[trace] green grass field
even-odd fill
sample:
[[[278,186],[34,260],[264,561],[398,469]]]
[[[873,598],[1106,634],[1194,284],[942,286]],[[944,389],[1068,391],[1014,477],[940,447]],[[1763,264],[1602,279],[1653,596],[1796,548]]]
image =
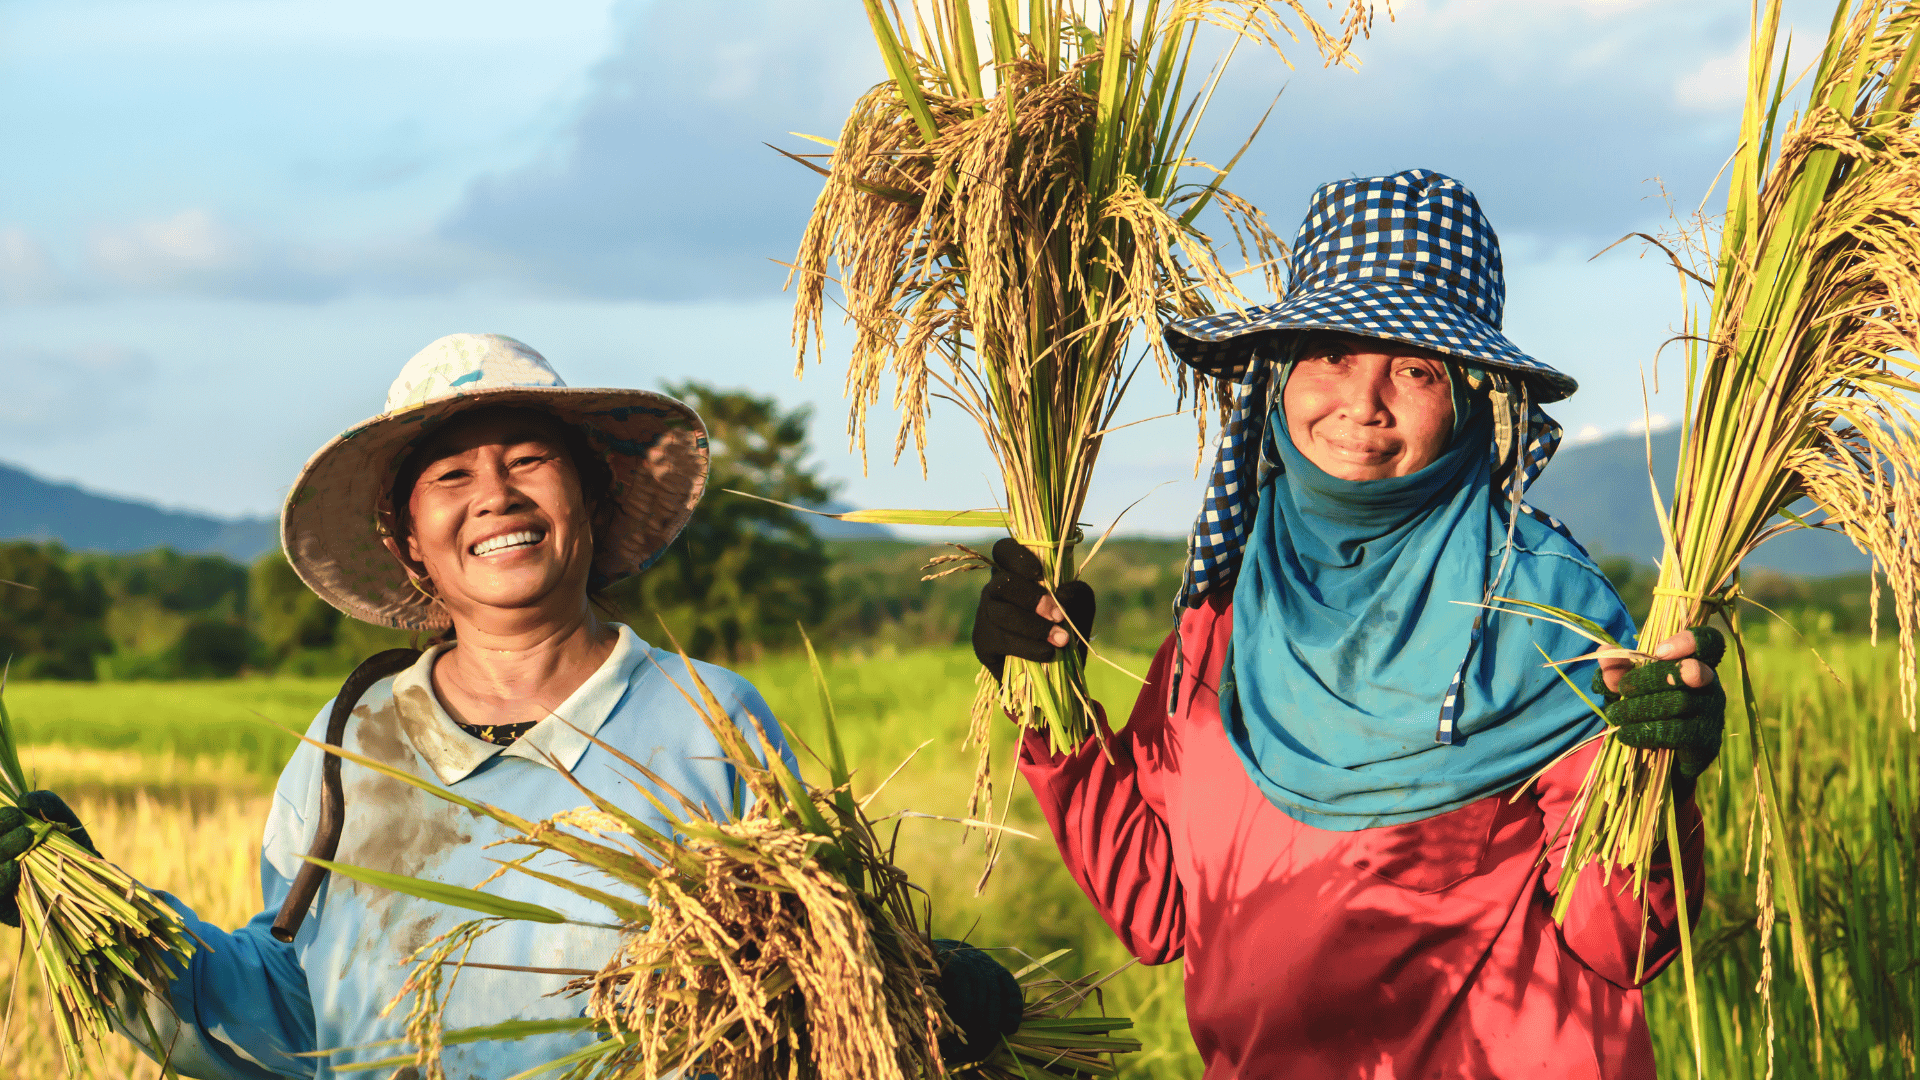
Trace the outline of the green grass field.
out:
[[[1815,1034],[1810,995],[1788,969],[1784,929],[1775,929],[1777,1073],[1781,1077],[1914,1077],[1914,1034],[1920,1027],[1920,742],[1900,716],[1892,647],[1830,638],[1820,648],[1836,675],[1825,674],[1804,647],[1768,643],[1754,650],[1761,722],[1777,749],[1787,819],[1795,828],[1819,969],[1820,1034]],[[138,803],[147,814],[175,813],[196,833],[192,858],[243,864],[257,845],[258,824],[232,808],[232,798],[255,810],[292,741],[259,721],[302,727],[336,688],[330,680],[271,679],[230,682],[127,684],[16,683],[7,690],[8,703],[44,782],[82,793],[95,814]],[[844,741],[861,771],[855,785],[869,791],[905,762],[875,804],[877,810],[959,814],[971,782],[974,761],[959,750],[973,689],[974,660],[964,649],[839,656],[827,665]],[[1065,873],[1025,791],[1014,787],[1009,822],[1041,838],[1013,839],[984,896],[973,896],[982,850],[950,822],[905,819],[899,826],[901,863],[933,896],[939,933],[1039,953],[1066,946],[1082,969],[1112,970],[1128,960]],[[1701,788],[1709,824],[1710,896],[1698,935],[1711,1076],[1765,1077],[1767,1016],[1753,990],[1762,963],[1753,910],[1753,880],[1744,866],[1752,804],[1744,739],[1736,739]],[[1178,966],[1128,969],[1109,986],[1107,1009],[1135,1017],[1148,1050],[1127,1064],[1128,1077],[1190,1077],[1201,1071],[1185,1031]],[[788,728],[805,741],[818,741],[818,706],[804,660],[781,658],[743,667]],[[1656,982],[1647,997],[1663,1077],[1694,1076],[1677,967]],[[259,902],[247,875],[182,867],[177,878],[150,879],[213,911],[240,912]],[[1123,674],[1095,665],[1095,694],[1123,718],[1137,691]],[[1001,725],[995,750],[997,796],[1010,791],[1012,726]],[[1145,656],[1115,657],[1125,667],[1143,672]],[[1729,732],[1744,732],[1748,722],[1736,707]],[[103,1065],[102,1077],[130,1075]]]

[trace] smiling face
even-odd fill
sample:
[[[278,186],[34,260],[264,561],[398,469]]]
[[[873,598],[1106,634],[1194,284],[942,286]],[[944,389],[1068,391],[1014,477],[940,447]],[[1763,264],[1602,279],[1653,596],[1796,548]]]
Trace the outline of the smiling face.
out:
[[[592,511],[569,453],[565,427],[557,420],[530,410],[487,409],[459,418],[435,435],[411,465],[423,463],[406,499],[405,555],[415,572],[428,577],[457,624],[488,610],[532,612],[550,608],[557,618],[576,614],[583,607],[593,558]]]
[[[1451,390],[1444,360],[1436,353],[1401,343],[1341,334],[1317,334],[1295,364],[1281,400],[1292,442],[1304,457],[1330,475],[1352,482],[1409,475],[1434,462],[1448,445],[1453,425]]]

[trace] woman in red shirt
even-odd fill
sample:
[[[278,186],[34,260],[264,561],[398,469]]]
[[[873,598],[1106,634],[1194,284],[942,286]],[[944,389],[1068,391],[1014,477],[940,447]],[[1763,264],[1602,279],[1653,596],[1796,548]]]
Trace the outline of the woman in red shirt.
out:
[[[1607,724],[1538,655],[1579,656],[1591,647],[1562,629],[1472,606],[1505,595],[1582,612],[1629,641],[1633,623],[1610,584],[1561,525],[1521,500],[1558,443],[1559,429],[1537,406],[1572,393],[1574,381],[1516,349],[1498,330],[1504,295],[1496,237],[1468,190],[1443,175],[1420,170],[1328,184],[1317,193],[1293,249],[1293,282],[1282,303],[1176,325],[1167,338],[1183,362],[1234,383],[1234,405],[1189,557],[1177,628],[1160,650],[1126,728],[1063,756],[1029,733],[1021,763],[1068,866],[1115,933],[1148,964],[1185,958],[1188,1018],[1209,1078],[1651,1077],[1654,1070],[1639,988],[1673,957],[1679,936],[1671,866],[1657,862],[1641,897],[1620,876],[1582,875],[1564,925],[1553,922],[1568,811]],[[1660,645],[1663,662],[1630,671],[1618,662],[1596,681],[1616,737],[1635,746],[1676,748],[1689,896],[1701,896],[1700,829],[1691,786],[1718,750],[1725,699],[1711,669],[1722,651],[1717,633],[1699,627]],[[1033,555],[1006,539],[975,624],[975,651],[996,674],[1006,654],[1044,660],[1091,627],[1093,596],[1082,583],[1045,598]]]

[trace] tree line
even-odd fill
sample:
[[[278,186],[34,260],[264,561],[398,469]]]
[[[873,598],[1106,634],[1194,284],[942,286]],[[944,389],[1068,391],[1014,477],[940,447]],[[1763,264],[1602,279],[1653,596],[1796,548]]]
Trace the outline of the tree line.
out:
[[[662,623],[693,656],[727,663],[797,648],[802,625],[818,646],[871,652],[966,643],[982,576],[966,573],[922,582],[926,561],[952,547],[900,540],[822,540],[797,511],[727,492],[744,491],[786,503],[817,506],[835,493],[809,461],[808,408],[784,409],[772,398],[685,381],[665,388],[694,406],[707,421],[713,458],[708,494],[683,534],[648,572],[615,585],[604,598],[609,612],[648,639],[666,644]],[[220,556],[158,550],[136,554],[73,553],[54,543],[0,542],[0,652],[16,677],[68,680],[218,678],[247,674],[340,675],[374,652],[412,642],[412,635],[349,620],[308,591],[278,550],[243,566]],[[1099,597],[1098,639],[1103,649],[1152,652],[1169,631],[1185,546],[1178,540],[1120,539],[1107,542],[1083,572]],[[1742,583],[1745,593],[1810,631],[1854,633],[1868,629],[1865,575],[1807,580],[1756,571]],[[1600,562],[1636,615],[1648,610],[1653,569],[1614,557]]]
[[[729,493],[728,488],[791,504],[819,505],[835,491],[810,461],[808,408],[783,408],[774,398],[682,381],[664,389],[692,405],[707,422],[712,458],[708,494],[683,534],[648,572],[612,586],[604,598],[609,613],[663,644],[662,622],[692,655],[727,663],[797,647],[802,625],[817,643],[832,647],[903,648],[963,643],[969,634],[978,574],[921,582],[921,566],[943,546],[893,540],[822,541],[798,511]],[[375,651],[411,643],[414,636],[348,619],[308,591],[278,550],[244,566],[220,556],[159,549],[132,555],[68,551],[56,542],[0,542],[0,651],[16,677],[66,680],[218,678],[248,673],[318,675],[341,674]],[[1102,593],[1102,626],[1117,640],[1132,629],[1147,648],[1165,631],[1179,545],[1161,540],[1111,543],[1090,574]]]
[[[92,680],[219,678],[245,674],[340,675],[374,652],[412,642],[412,635],[349,620],[308,591],[277,550],[244,567],[218,555],[187,555],[163,549],[129,556],[68,552],[55,543],[0,542],[0,648],[16,678]],[[818,540],[799,522],[767,521],[763,503],[716,496],[667,556],[645,574],[616,586],[607,599],[612,617],[630,623],[642,637],[666,645],[662,622],[693,655],[727,664],[799,647],[799,625],[821,647],[870,653],[966,644],[982,575],[963,574],[922,582],[926,561],[951,547],[899,540]],[[1084,573],[1099,595],[1098,642],[1108,650],[1150,653],[1169,631],[1184,544],[1173,540],[1111,540]],[[1748,575],[1742,590],[1810,634],[1864,633],[1868,626],[1865,575],[1806,580],[1757,571]],[[1654,572],[1624,559],[1600,560],[1636,614],[1646,612]],[[1747,623],[1768,633],[1773,616],[1753,609]]]
[[[130,555],[69,552],[56,543],[0,542],[0,648],[15,678],[81,680],[221,678],[245,674],[337,675],[379,650],[415,643],[413,635],[350,620],[309,592],[277,549],[244,566],[220,556],[184,554],[165,549]],[[797,647],[801,625],[818,646],[871,651],[966,643],[982,575],[958,575],[933,582],[920,581],[926,559],[950,548],[899,540],[831,540],[738,527],[761,513],[749,503],[700,518],[653,569],[610,590],[609,613],[651,641],[667,644],[661,621],[694,656],[731,663]],[[1101,641],[1130,649],[1152,649],[1172,624],[1168,609],[1180,547],[1174,542],[1125,540],[1110,543],[1087,575],[1101,586]]]

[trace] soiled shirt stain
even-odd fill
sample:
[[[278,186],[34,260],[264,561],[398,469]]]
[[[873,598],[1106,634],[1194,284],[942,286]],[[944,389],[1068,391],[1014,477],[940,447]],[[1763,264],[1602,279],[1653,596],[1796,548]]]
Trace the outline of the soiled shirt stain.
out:
[[[362,768],[343,769],[343,793],[349,821],[360,827],[344,829],[336,861],[387,872],[427,876],[445,856],[472,842],[475,816],[471,810],[437,798],[390,776]],[[365,756],[419,774],[430,775],[429,756],[415,751],[414,746],[433,746],[435,705],[428,689],[414,684],[394,694],[376,710],[363,705],[355,710],[352,736]],[[344,879],[341,884],[368,898],[370,903],[382,904],[394,894]]]
[[[319,818],[321,751],[303,744],[282,774],[265,832],[261,868],[265,911],[232,933],[205,923],[173,901],[207,945],[169,987],[170,1002],[147,1005],[184,1075],[223,1080],[336,1076],[335,1067],[392,1056],[394,1048],[369,1045],[404,1036],[407,1002],[380,1018],[407,978],[409,954],[478,915],[333,876],[325,882],[294,944],[274,942],[269,928],[301,865]],[[430,673],[437,651],[366,693],[346,729],[345,747],[468,797],[538,821],[586,801],[549,762],[557,762],[590,789],[659,829],[667,824],[624,774],[631,773],[589,735],[650,766],[668,785],[724,814],[736,779],[713,736],[673,684],[691,688],[686,665],[676,654],[655,649],[621,625],[614,653],[567,702],[506,748],[463,732],[432,695]],[[342,773],[346,811],[337,861],[472,888],[527,848],[487,846],[511,836],[501,825],[395,779],[346,761]],[[515,1020],[581,1016],[584,999],[559,994],[567,977],[469,968],[459,973],[444,1018],[449,1029]],[[478,943],[469,958],[480,963],[596,970],[610,957],[619,937],[617,929],[507,921]],[[562,1034],[446,1048],[442,1061],[449,1076],[487,1080],[514,1075],[578,1048],[586,1037]],[[695,661],[695,668],[751,739],[757,716],[782,757],[793,758],[757,690],[734,673]],[[597,904],[526,875],[508,874],[486,885],[487,892],[548,907],[581,921],[607,924],[613,917]],[[541,872],[585,879],[608,890],[606,878],[579,872],[549,851],[528,864]],[[323,739],[331,703],[318,714],[308,736]]]

